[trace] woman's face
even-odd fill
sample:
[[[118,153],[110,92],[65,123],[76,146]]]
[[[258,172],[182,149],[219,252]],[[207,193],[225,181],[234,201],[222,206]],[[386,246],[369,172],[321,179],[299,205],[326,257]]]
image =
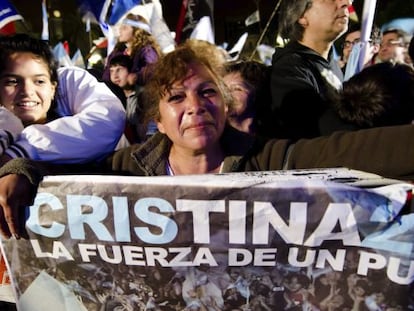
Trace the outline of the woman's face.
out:
[[[119,30],[119,34],[118,41],[121,42],[129,42],[131,41],[133,37],[133,33],[134,29],[132,26],[125,24],[121,24]]]
[[[253,121],[253,116],[251,112],[252,99],[254,91],[254,88],[245,81],[242,77],[239,72],[234,72],[232,73],[226,74],[223,78],[231,93],[234,100],[233,105],[229,108],[228,117],[229,124],[241,131],[248,133],[252,133],[253,131],[251,128]]]
[[[227,109],[225,106],[222,95],[217,85],[207,70],[201,65],[194,64],[190,65],[186,77],[182,80],[174,83],[171,90],[164,95],[159,104],[160,119],[157,123],[159,130],[170,138],[173,143],[173,147],[189,151],[193,153],[206,151],[211,147],[217,146],[225,126]]]
[[[11,55],[6,68],[0,75],[0,103],[22,120],[24,125],[37,124],[41,124],[46,122],[48,109],[50,109],[56,88],[56,83],[51,81],[48,65],[43,60],[28,52],[18,52]]]

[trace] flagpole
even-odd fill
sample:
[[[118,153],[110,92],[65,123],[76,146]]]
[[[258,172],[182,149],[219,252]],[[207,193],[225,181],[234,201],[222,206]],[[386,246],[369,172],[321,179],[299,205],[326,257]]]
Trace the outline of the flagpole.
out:
[[[258,47],[261,43],[263,39],[263,38],[267,31],[269,27],[271,22],[275,15],[280,5],[282,0],[278,0],[272,13],[266,25],[264,30],[262,31],[261,35],[258,40],[255,48],[249,58],[249,60],[252,60],[256,52]]]
[[[47,41],[49,41],[49,27],[48,20],[47,5],[46,0],[42,0],[42,5],[41,3],[42,9],[42,28],[41,39]]]
[[[181,34],[184,24],[186,12],[188,4],[188,0],[182,0],[182,4],[181,5],[179,18],[176,27],[176,35],[175,40],[177,44],[180,43],[181,39]]]
[[[361,41],[362,45],[359,57],[358,63],[358,67],[357,71],[360,71],[364,67],[365,57],[367,55],[369,47],[369,41],[371,34],[373,23],[374,15],[376,7],[376,0],[365,0],[363,9],[361,31]]]

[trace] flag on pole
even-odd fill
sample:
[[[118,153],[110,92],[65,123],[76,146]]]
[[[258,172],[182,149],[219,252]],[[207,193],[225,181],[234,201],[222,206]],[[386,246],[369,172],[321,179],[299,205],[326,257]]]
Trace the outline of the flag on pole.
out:
[[[81,49],[77,49],[75,53],[71,59],[71,63],[75,66],[79,67],[84,69],[85,68],[85,64],[84,59],[80,50]]]
[[[175,49],[175,42],[170,30],[164,20],[162,14],[162,10],[158,10],[156,6],[161,7],[159,0],[153,0],[152,2],[153,4],[151,16],[150,20],[150,24],[152,35],[160,46],[163,53],[167,53]]]
[[[233,47],[233,48],[228,51],[228,53],[230,56],[232,60],[236,60],[239,58],[241,51],[242,51],[248,37],[248,33],[246,32],[241,35],[241,36]]]
[[[2,28],[11,22],[14,21],[23,19],[21,15],[19,14],[8,0],[1,0],[0,3],[0,29]]]
[[[104,24],[115,25],[121,18],[124,15],[135,6],[139,5],[142,0],[81,0],[77,0],[80,10],[84,14],[91,12],[96,19],[100,24],[106,23]]]
[[[361,71],[364,67],[365,59],[369,49],[369,42],[372,29],[373,23],[376,7],[376,0],[365,0],[364,2],[361,25],[362,23],[361,33],[361,37],[360,42],[353,46],[347,63],[344,78],[345,82],[355,74]]]
[[[53,53],[57,61],[58,61],[59,67],[64,67],[73,66],[72,61],[65,48],[64,44],[61,42],[59,42],[53,49]]]
[[[151,31],[151,34],[155,39],[159,45],[163,53],[167,53],[175,49],[175,43],[174,38],[163,17],[163,13],[162,6],[159,0],[146,0],[141,2],[142,4],[135,6],[127,12],[144,17],[149,23]]]
[[[109,8],[111,4],[111,0],[77,0],[80,10],[83,14],[90,12],[92,13],[98,23],[106,23],[107,16]]]
[[[354,5],[350,5],[348,8],[349,12],[349,19],[354,22],[358,23],[359,21],[358,15],[357,14],[353,6]]]
[[[211,44],[215,44],[214,32],[213,31],[211,22],[209,16],[203,16],[199,21],[193,30],[190,36],[190,39],[194,39],[206,41],[210,42]]]
[[[254,12],[246,18],[245,23],[246,26],[249,26],[256,23],[260,21],[260,17],[259,10],[257,10]]]
[[[180,16],[177,24],[176,31],[176,42],[178,43],[185,40],[190,37],[202,17],[209,16],[211,25],[214,34],[214,20],[213,16],[214,8],[214,0],[183,0],[182,3]]]
[[[115,25],[121,18],[124,15],[130,10],[141,2],[141,0],[114,0],[111,7],[110,12],[108,19],[108,23],[111,25]]]
[[[49,33],[48,18],[46,4],[46,0],[42,0],[42,22],[43,26],[42,30],[41,39],[44,40],[48,41],[49,39]]]
[[[361,46],[361,51],[359,56],[358,69],[359,71],[362,70],[369,47],[369,42],[372,29],[375,12],[376,8],[376,4],[377,0],[365,0],[364,2],[362,19],[361,38],[360,42]]]

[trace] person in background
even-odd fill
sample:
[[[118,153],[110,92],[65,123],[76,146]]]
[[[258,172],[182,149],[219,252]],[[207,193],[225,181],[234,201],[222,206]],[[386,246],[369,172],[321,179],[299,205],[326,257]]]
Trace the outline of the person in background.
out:
[[[342,56],[340,61],[340,65],[344,73],[350,55],[353,47],[360,42],[361,38],[361,26],[359,23],[355,23],[350,26],[348,31],[345,35],[344,40],[342,44]],[[381,33],[379,27],[373,25],[370,37],[369,45],[369,50],[366,56],[366,60],[364,63],[366,67],[375,63],[375,57],[379,51],[381,40]]]
[[[228,116],[227,116],[229,124],[239,130],[253,135],[258,134],[266,136],[266,129],[263,129],[264,124],[263,119],[267,117],[267,113],[270,106],[270,90],[269,86],[270,76],[270,68],[264,64],[254,61],[243,60],[241,61],[232,61],[225,63],[224,70],[225,72],[223,78],[226,84],[229,88],[233,96],[234,100],[233,104],[229,108]]]
[[[351,1],[347,0],[324,1],[320,0],[309,1],[305,0],[282,1],[279,16],[279,28],[281,37],[290,40],[284,48],[277,48],[273,56],[271,81],[272,103],[272,116],[274,128],[269,134],[273,137],[279,137],[296,139],[320,136],[320,118],[331,105],[330,93],[336,93],[341,89],[343,76],[337,62],[330,62],[333,42],[347,31],[349,18],[349,8]]]
[[[406,63],[406,58],[408,46],[410,39],[407,33],[400,29],[389,29],[382,32],[382,39],[379,52],[378,53],[378,61],[383,62],[391,62]]]
[[[410,62],[409,62],[413,67],[414,65],[414,36],[412,36],[412,37],[409,44],[407,54],[408,52],[409,59],[410,57]]]
[[[111,83],[112,83],[121,89],[124,97],[120,98],[121,101],[125,102],[126,98],[130,95],[134,93],[134,85],[129,84],[128,77],[131,72],[132,62],[131,58],[127,55],[120,54],[115,56],[111,59],[109,63],[110,79]]]
[[[286,139],[273,139],[267,140],[237,130],[227,124],[227,111],[233,100],[232,96],[222,79],[223,71],[214,66],[211,60],[212,55],[185,43],[162,57],[154,68],[153,77],[145,87],[145,97],[149,108],[148,115],[156,121],[159,131],[142,144],[136,144],[117,151],[103,161],[99,174],[131,175],[136,176],[182,175],[291,169],[318,168],[342,166],[374,173],[387,177],[410,180],[414,177],[414,125],[376,128],[351,132],[338,132],[330,136],[294,141]],[[46,171],[41,171],[43,163],[29,161],[25,159],[14,159],[0,169],[0,232],[6,238],[12,236],[21,237],[24,232],[25,206],[31,205],[38,185]]]
[[[129,56],[132,61],[132,65],[128,79],[130,85],[145,85],[147,77],[147,65],[150,64],[155,63],[161,55],[161,51],[158,44],[151,34],[151,30],[148,21],[140,15],[129,13],[120,23],[118,42],[113,50],[107,58],[103,74],[102,79],[107,82],[110,80],[110,68],[111,59],[116,56],[121,54]]]
[[[148,127],[143,120],[143,116],[142,105],[140,105],[140,97],[142,86],[137,85],[131,85],[128,80],[128,78],[131,72],[132,64],[131,58],[128,55],[120,54],[111,58],[109,66],[110,66],[110,76],[111,82],[122,90],[122,96],[118,96],[122,100],[123,100],[126,111],[126,122],[125,135],[129,143],[136,143],[145,141],[147,137]]]
[[[370,128],[375,127],[399,125],[412,123],[414,119],[414,67],[405,64],[387,62],[376,64],[368,67],[353,76],[347,81],[344,82],[342,90],[335,106],[335,110],[339,119],[343,122],[342,126],[338,126],[340,122],[334,122],[337,126],[324,130],[324,134],[329,134],[335,131],[342,130],[353,130]]]
[[[0,104],[5,107],[22,120],[24,128],[18,137],[6,149],[2,156],[3,163],[13,158],[22,157],[40,161],[47,161],[53,163],[86,163],[102,158],[115,149],[124,130],[125,118],[125,111],[121,103],[107,87],[104,83],[99,83],[93,76],[83,69],[75,67],[64,67],[58,68],[52,52],[47,42],[32,38],[24,33],[0,38]]]

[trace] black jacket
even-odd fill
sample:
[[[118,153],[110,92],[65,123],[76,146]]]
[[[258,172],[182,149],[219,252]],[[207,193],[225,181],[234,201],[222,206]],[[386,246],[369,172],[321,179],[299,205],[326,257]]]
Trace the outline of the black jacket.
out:
[[[278,48],[273,55],[271,81],[272,103],[272,121],[273,127],[269,136],[295,139],[316,137],[321,135],[321,129],[320,120],[324,113],[330,109],[331,105],[337,98],[338,91],[342,86],[342,74],[338,66],[334,66],[334,62],[330,62],[322,57],[313,50],[296,42],[291,42],[283,48]]]

